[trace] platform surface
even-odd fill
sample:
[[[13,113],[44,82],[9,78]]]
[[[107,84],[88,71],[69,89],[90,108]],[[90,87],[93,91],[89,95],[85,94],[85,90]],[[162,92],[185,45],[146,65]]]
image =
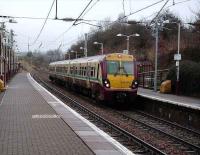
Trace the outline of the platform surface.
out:
[[[138,95],[151,99],[165,102],[167,103],[176,105],[181,106],[188,108],[194,109],[196,110],[200,110],[200,98],[196,98],[192,97],[181,96],[170,94],[163,94],[159,92],[154,92],[154,91],[150,89],[138,88]]]
[[[92,124],[88,125],[84,119],[78,114],[68,107],[63,103],[33,80],[29,74],[25,73],[19,73],[10,82],[1,102],[0,107],[0,154],[3,155],[15,154],[22,155],[27,155],[32,154],[36,155],[40,154],[55,155],[79,155],[86,155],[95,154],[100,155],[107,154],[111,155],[132,154],[129,150],[118,144],[114,144],[112,138],[99,129],[95,128]]]
[[[27,79],[26,74],[20,73],[14,77],[14,79],[10,82],[2,100],[0,107],[0,154],[10,155],[11,154],[25,155],[34,154],[34,155],[41,154],[50,154],[54,155],[67,154],[83,154],[87,155],[93,153],[83,142],[71,129],[69,126],[67,126],[63,120],[57,116],[56,112],[47,104],[43,98],[32,86]],[[38,115],[42,118],[37,118]]]

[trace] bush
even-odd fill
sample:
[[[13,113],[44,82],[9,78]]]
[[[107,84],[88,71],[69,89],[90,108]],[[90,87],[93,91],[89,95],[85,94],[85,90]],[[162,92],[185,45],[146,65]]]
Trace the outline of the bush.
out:
[[[186,48],[183,52],[182,50],[183,55],[182,53],[182,58],[185,60],[189,60],[197,62],[200,62],[200,48]]]
[[[180,93],[186,95],[192,95],[200,93],[200,65],[198,63],[191,61],[182,61],[180,64],[180,70],[179,87]],[[172,81],[172,91],[175,91],[176,87],[176,66],[172,66],[174,67],[171,67],[167,76],[167,79]]]

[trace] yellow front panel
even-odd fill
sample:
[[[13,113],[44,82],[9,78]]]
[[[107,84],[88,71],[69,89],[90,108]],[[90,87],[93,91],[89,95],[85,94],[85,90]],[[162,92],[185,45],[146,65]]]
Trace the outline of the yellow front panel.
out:
[[[122,75],[121,78],[121,88],[130,88],[133,80],[135,78],[131,75],[130,75],[127,77],[126,75]]]
[[[126,89],[130,88],[133,80],[134,80],[134,76],[131,74],[130,74],[127,76],[123,69],[119,69],[119,70],[116,75],[112,74],[107,74],[107,77],[110,82],[111,88],[121,89],[126,88]],[[122,62],[132,62],[136,59],[131,55],[129,55],[121,53],[111,53],[113,54],[109,54],[106,56],[106,60],[108,61],[112,61],[119,62],[121,68],[122,65]]]
[[[118,75],[116,76],[109,74],[108,73],[107,77],[110,82],[111,88],[121,88],[121,82],[120,84],[121,78],[122,77]]]
[[[108,78],[110,82],[111,88],[130,88],[131,85],[133,80],[134,80],[134,76],[130,75],[126,76],[127,75],[119,75],[113,76],[115,75],[108,74],[107,77]]]

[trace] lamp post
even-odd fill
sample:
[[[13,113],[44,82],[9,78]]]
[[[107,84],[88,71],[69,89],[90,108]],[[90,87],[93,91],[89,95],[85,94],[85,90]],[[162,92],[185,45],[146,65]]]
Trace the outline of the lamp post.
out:
[[[88,34],[86,33],[83,35],[85,36],[85,40],[84,49],[85,57],[87,57],[87,44]]]
[[[179,61],[181,60],[180,49],[180,31],[181,25],[179,21],[178,26],[178,49],[177,54],[179,57],[179,59],[177,61],[177,76],[176,89],[176,94],[179,94],[179,75],[180,77],[179,73],[180,75],[180,70]]]
[[[157,92],[157,79],[158,65],[158,34],[159,36],[158,32],[159,34],[158,29],[158,19],[156,18],[155,26],[156,30],[156,37],[155,50],[156,50],[155,53],[155,65],[154,80],[154,91]]]
[[[130,37],[136,37],[141,36],[137,33],[130,35],[121,34],[117,34],[118,37],[126,37],[127,39],[126,38],[127,42],[127,54],[129,54],[129,41]]]
[[[101,45],[101,53],[103,56],[103,43],[95,42],[92,43],[96,45]]]
[[[169,22],[169,20],[165,21],[162,23],[171,24],[169,23],[177,24],[178,28],[178,33],[177,48],[178,46],[177,50],[177,54],[174,55],[174,59],[176,62],[176,93],[178,96],[179,92],[179,83],[180,71],[180,67],[179,63],[181,59],[180,48],[180,35],[181,23],[179,22]]]
[[[77,59],[77,51],[73,51],[73,50],[69,53],[73,53],[73,59],[75,57]],[[74,55],[75,52],[75,56]]]
[[[80,47],[80,51],[81,49],[83,51],[83,55],[85,58],[85,51],[84,47]]]
[[[2,45],[2,41],[4,45],[3,46],[0,46],[0,61],[1,59],[0,71],[1,77],[0,77],[4,82],[4,86],[6,86],[6,78],[7,80],[6,71],[6,64],[8,69],[8,73],[9,75],[11,65],[10,62],[11,62],[10,60],[12,59],[8,60],[8,57],[11,58],[11,55],[13,42],[12,33],[10,33],[10,39],[8,36],[9,32],[6,31],[5,24],[6,22],[11,23],[17,23],[14,19],[10,19],[7,21],[0,22],[1,25],[0,30],[0,44]],[[11,44],[9,46],[8,43],[10,43],[10,42],[7,41],[9,40],[11,41]],[[7,47],[10,46],[10,49]],[[4,69],[4,74],[3,72]]]

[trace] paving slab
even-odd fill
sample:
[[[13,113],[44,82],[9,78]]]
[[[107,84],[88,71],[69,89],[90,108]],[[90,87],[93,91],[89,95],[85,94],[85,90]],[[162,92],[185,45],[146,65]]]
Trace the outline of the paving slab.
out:
[[[39,93],[36,89],[34,89],[27,78],[27,73],[18,73],[12,80],[9,84],[7,89],[2,99],[0,107],[0,154],[3,155],[13,154],[24,155],[36,155],[40,154],[41,155],[46,154],[51,155],[65,155],[70,154],[90,155],[95,154],[72,129],[59,117],[55,110],[50,107],[45,100]]]
[[[69,107],[52,94],[40,85],[28,74],[27,76],[29,80],[29,81],[34,87],[43,97],[47,102],[56,112],[72,129],[88,146],[95,154],[100,155],[102,154],[107,155],[114,154],[119,155],[133,155],[133,153],[114,139],[90,122],[75,111]],[[49,94],[52,97],[48,97]]]

